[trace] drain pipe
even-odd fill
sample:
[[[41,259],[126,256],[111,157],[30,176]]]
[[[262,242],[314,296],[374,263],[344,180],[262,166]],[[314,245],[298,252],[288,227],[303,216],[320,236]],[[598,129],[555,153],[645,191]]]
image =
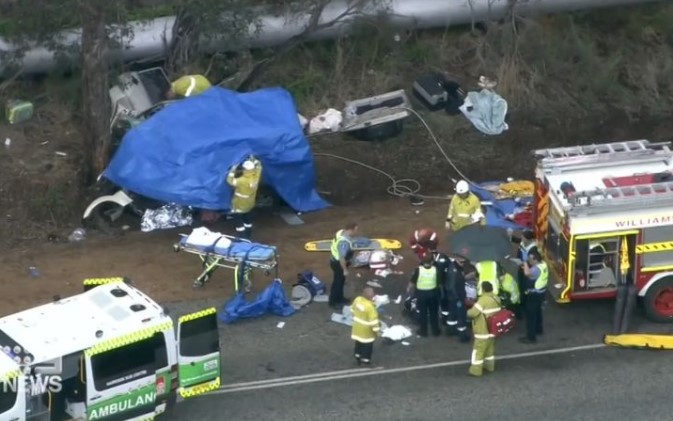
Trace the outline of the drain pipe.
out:
[[[607,7],[613,7],[637,4],[653,3],[659,0],[385,0],[369,3],[357,16],[365,18],[376,19],[385,18],[393,26],[405,29],[422,29],[439,28],[503,18],[512,10],[518,15],[549,14]],[[262,10],[257,24],[250,25],[249,32],[236,47],[224,41],[203,41],[199,48],[206,53],[225,52],[243,48],[265,48],[279,45],[302,32],[310,20],[310,14],[290,15],[264,15]],[[146,61],[165,58],[172,38],[172,31],[175,15],[146,21],[130,22],[133,36],[125,40],[125,47],[111,51],[110,59],[126,62]],[[50,72],[57,64],[55,54],[44,47],[40,46],[29,50],[18,64],[25,74],[38,74]],[[311,34],[308,40],[313,41],[331,39],[348,34],[356,17],[350,15],[337,24]],[[330,22],[348,11],[348,2],[344,0],[334,0],[324,9],[320,22]],[[80,45],[80,30],[69,30],[58,34],[64,46]],[[0,54],[13,52],[17,48],[0,37]],[[0,61],[0,75],[6,74],[9,63]],[[77,59],[77,55],[70,55],[70,59]]]

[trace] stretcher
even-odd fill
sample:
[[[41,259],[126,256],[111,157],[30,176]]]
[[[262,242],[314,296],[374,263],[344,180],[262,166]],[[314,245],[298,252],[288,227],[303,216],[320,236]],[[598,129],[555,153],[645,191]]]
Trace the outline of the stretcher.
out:
[[[235,285],[237,293],[243,280],[249,288],[250,282],[249,277],[253,269],[263,269],[268,276],[274,270],[274,277],[278,278],[278,254],[275,246],[266,245],[231,236],[223,235],[210,245],[196,245],[187,243],[188,235],[180,233],[180,239],[173,247],[175,252],[183,251],[199,256],[202,263],[202,271],[194,281],[194,287],[201,287],[208,281],[217,268],[221,267],[235,270]]]
[[[390,250],[397,250],[402,248],[402,245],[400,241],[391,239],[371,239],[363,237],[357,237],[352,240],[353,247],[353,251],[368,251],[385,249]],[[305,250],[311,252],[326,252],[330,251],[332,240],[318,240],[305,243]]]

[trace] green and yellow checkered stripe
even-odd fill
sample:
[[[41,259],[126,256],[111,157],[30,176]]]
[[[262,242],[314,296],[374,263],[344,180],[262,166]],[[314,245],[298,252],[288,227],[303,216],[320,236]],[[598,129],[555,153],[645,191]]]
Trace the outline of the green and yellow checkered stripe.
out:
[[[182,323],[187,322],[217,313],[216,309],[213,307],[207,309],[186,315],[182,316],[178,319],[179,323]]]
[[[636,248],[636,253],[639,254],[658,252],[669,251],[673,251],[673,242],[660,242],[656,243],[652,243],[637,245]]]
[[[209,382],[200,385],[194,386],[187,388],[181,388],[179,391],[181,397],[186,398],[192,397],[206,393],[210,392],[219,388],[221,384],[221,380],[218,376],[217,378]]]
[[[132,333],[108,340],[102,342],[92,347],[85,351],[85,355],[89,357],[131,344],[151,337],[157,333],[172,329],[173,325],[172,321],[168,321],[163,323],[137,331]]]
[[[96,286],[115,283],[119,283],[124,282],[124,278],[122,277],[108,277],[106,278],[89,278],[84,280],[83,283],[84,286]]]

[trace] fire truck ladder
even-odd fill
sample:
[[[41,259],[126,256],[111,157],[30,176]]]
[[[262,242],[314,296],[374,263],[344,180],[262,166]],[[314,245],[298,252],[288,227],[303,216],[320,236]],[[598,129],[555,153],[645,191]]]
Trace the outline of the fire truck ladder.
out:
[[[673,181],[667,181],[641,185],[601,188],[593,190],[578,192],[571,195],[568,199],[570,206],[569,212],[586,214],[589,213],[597,213],[639,209],[654,207],[673,206]]]
[[[655,162],[673,158],[673,152],[670,148],[672,142],[660,142],[654,143],[647,140],[636,140],[632,141],[618,142],[543,149],[535,150],[533,154],[539,162],[539,166],[544,169],[579,169],[583,167],[590,167],[611,166],[617,164],[624,165],[632,163],[640,163]]]

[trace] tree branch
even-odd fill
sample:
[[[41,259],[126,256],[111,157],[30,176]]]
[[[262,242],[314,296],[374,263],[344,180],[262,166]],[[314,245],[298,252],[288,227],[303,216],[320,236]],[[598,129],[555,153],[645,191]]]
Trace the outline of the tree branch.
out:
[[[300,33],[290,38],[278,47],[275,51],[272,57],[263,60],[253,67],[253,68],[237,88],[238,91],[244,91],[248,90],[254,81],[279,57],[286,54],[297,46],[305,42],[310,36],[316,32],[330,28],[341,23],[348,18],[361,14],[363,7],[371,2],[367,0],[356,0],[350,1],[347,9],[334,18],[327,22],[319,22],[322,16],[325,8],[330,2],[330,0],[316,0],[311,10],[309,20],[304,30]]]

